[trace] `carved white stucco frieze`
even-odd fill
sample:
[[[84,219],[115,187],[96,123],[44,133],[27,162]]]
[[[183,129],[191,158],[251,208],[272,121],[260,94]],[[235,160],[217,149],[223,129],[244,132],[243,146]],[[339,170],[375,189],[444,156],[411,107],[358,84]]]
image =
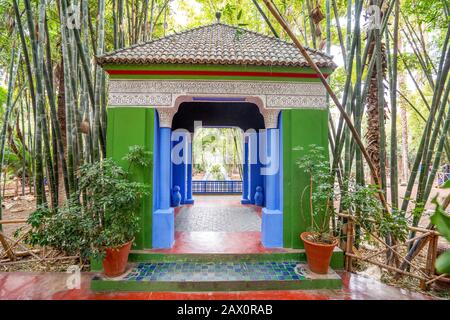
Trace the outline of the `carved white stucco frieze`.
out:
[[[134,106],[150,106],[154,107],[165,106],[170,106],[172,102],[172,95],[165,93],[156,93],[152,94],[142,93],[119,93],[109,92],[109,100],[108,104],[111,106],[131,105]]]
[[[266,129],[277,128],[278,124],[278,117],[280,110],[274,109],[270,109],[262,108],[264,109],[260,109],[260,111],[262,114],[264,118],[265,126]]]
[[[266,104],[267,108],[278,108],[282,109],[289,108],[304,108],[319,107],[326,106],[326,96],[303,96],[281,95],[268,95],[266,98]]]
[[[175,99],[181,95],[193,95],[240,96],[257,96],[267,103],[264,107],[273,109],[296,108],[326,108],[325,90],[324,86],[320,83],[284,82],[252,81],[225,81],[181,80],[110,80],[109,85],[109,106],[134,106],[165,107],[169,108],[175,106]]]
[[[157,108],[159,119],[159,126],[162,127],[171,128],[172,126],[172,121],[174,116],[178,109],[179,108]]]

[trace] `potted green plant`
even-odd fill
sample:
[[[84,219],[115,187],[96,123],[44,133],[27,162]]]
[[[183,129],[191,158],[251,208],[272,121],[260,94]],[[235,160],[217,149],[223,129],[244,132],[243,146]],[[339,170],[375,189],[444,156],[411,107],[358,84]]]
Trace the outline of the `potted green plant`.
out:
[[[304,152],[305,154],[297,160],[298,167],[309,176],[309,184],[303,191],[301,197],[302,204],[306,194],[309,194],[309,210],[310,218],[308,231],[301,233],[300,237],[304,244],[308,264],[311,271],[321,274],[326,274],[328,270],[334,248],[338,244],[338,240],[330,229],[329,223],[330,219],[334,214],[334,208],[333,204],[334,196],[334,188],[333,177],[330,170],[329,162],[325,154],[325,150],[321,147],[314,145],[310,145],[307,151],[302,148],[295,148]]]
[[[131,246],[135,235],[139,230],[139,220],[138,211],[142,197],[149,194],[149,187],[143,183],[131,181],[132,169],[136,167],[148,167],[150,163],[150,153],[140,146],[132,146],[123,160],[127,161],[129,165],[127,171],[115,163],[111,158],[81,166],[79,170],[79,182],[80,190],[67,201],[65,205],[54,210],[42,207],[32,214],[28,220],[32,227],[28,237],[29,243],[49,246],[59,249],[69,254],[78,254],[85,259],[102,259],[105,275],[111,277],[118,276],[125,271]]]

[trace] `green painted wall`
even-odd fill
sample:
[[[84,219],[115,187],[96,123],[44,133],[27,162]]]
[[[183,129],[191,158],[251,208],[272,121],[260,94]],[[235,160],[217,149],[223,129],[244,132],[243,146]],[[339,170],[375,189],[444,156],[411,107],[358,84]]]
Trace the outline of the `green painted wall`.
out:
[[[298,146],[307,149],[309,145],[313,144],[324,147],[328,155],[328,110],[301,109],[295,110],[286,110],[282,112],[283,136],[283,233],[284,247],[291,248],[303,248],[303,244],[300,240],[300,233],[306,230],[310,223],[309,198],[308,189],[303,195],[302,201],[302,193],[309,184],[309,177],[299,169],[296,164],[297,159],[302,155],[302,151],[295,151],[292,149]]]
[[[133,145],[143,145],[147,151],[153,152],[154,134],[154,119],[155,113],[154,109],[133,107],[122,107],[118,108],[108,108],[107,115],[108,115],[107,134],[107,156],[115,160],[124,167],[128,166],[122,159],[124,155],[128,152],[128,148]],[[152,248],[152,197],[148,196],[143,199],[140,211],[140,232],[136,235],[134,248],[139,249]],[[151,168],[142,168],[137,170],[133,174],[133,180],[146,183],[152,186],[153,173]]]

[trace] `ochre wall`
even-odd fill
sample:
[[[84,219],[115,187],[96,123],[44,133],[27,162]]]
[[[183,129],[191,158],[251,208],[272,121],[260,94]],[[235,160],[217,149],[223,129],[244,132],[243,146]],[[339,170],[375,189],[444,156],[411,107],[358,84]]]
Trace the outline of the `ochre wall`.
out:
[[[129,165],[122,159],[127,152],[130,146],[137,145],[144,146],[147,151],[153,152],[154,148],[154,124],[155,110],[150,108],[124,107],[117,107],[113,108],[108,108],[107,142],[107,156],[115,160],[126,169]],[[152,197],[151,195],[142,199],[142,206],[140,210],[140,230],[135,239],[135,249],[144,249],[152,247]],[[153,174],[151,167],[138,169],[133,172],[133,180],[143,182],[151,186]],[[149,192],[153,195],[153,189]]]
[[[304,191],[309,186],[309,177],[300,170],[296,163],[297,159],[302,156],[302,152],[293,150],[296,147],[302,147],[307,150],[309,145],[314,144],[323,147],[328,156],[328,110],[298,109],[296,110],[286,110],[282,112],[283,142],[283,232],[283,239],[284,247],[289,248],[303,248],[303,244],[300,240],[300,233],[306,230],[310,223],[309,196],[308,190]]]

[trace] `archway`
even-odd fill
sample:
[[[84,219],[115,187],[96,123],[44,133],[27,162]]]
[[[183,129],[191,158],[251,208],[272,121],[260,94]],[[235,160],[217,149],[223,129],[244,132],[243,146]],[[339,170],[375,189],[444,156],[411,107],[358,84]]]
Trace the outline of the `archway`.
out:
[[[264,203],[265,178],[261,173],[261,163],[258,158],[259,146],[258,132],[265,131],[265,120],[258,106],[253,103],[229,99],[208,97],[208,101],[204,98],[200,101],[196,98],[188,102],[182,102],[173,116],[172,125],[172,157],[186,161],[172,161],[171,187],[180,189],[181,199],[181,208],[175,209],[175,232],[180,233],[187,232],[222,233],[208,236],[209,241],[208,246],[212,251],[221,250],[212,246],[214,240],[222,241],[236,236],[236,233],[245,233],[247,238],[257,238],[254,243],[260,243],[261,221],[261,208]],[[192,181],[192,175],[195,170],[195,158],[192,151],[194,135],[202,130],[212,130],[212,128],[221,128],[222,132],[228,128],[238,128],[241,132],[241,137],[239,145],[242,162],[240,166],[242,178],[238,181],[234,180],[222,180]],[[259,203],[254,199],[257,187],[261,190]],[[256,159],[255,163],[248,162],[252,151],[251,157]],[[183,237],[187,239],[197,239],[198,237]],[[240,194],[234,197],[230,194]],[[261,207],[254,206],[258,203]]]

